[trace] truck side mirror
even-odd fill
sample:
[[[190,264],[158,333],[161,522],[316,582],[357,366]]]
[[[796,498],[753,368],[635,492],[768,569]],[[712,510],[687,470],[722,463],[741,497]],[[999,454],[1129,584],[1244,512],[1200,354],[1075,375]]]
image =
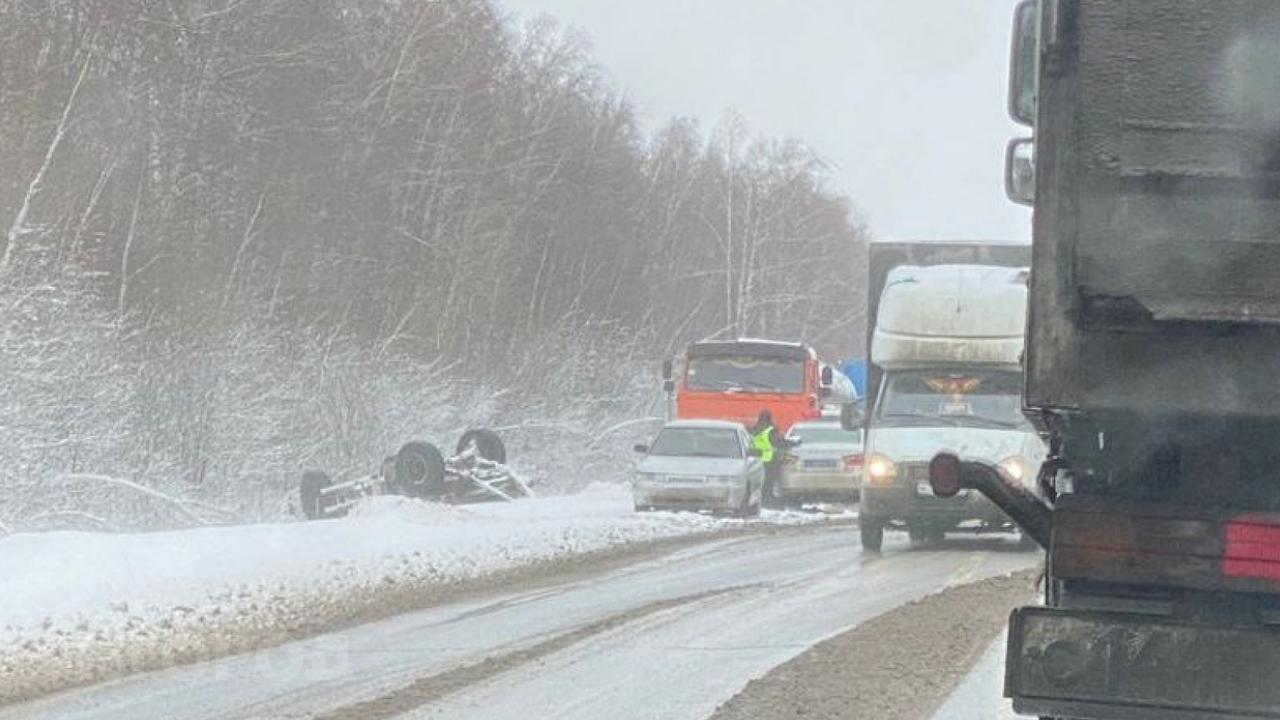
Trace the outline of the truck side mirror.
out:
[[[1023,0],[1016,8],[1013,32],[1010,70],[1008,108],[1011,118],[1018,123],[1030,127],[1035,125],[1037,107],[1039,44],[1039,0]]]
[[[1006,152],[1005,171],[1006,193],[1010,200],[1018,204],[1031,206],[1035,204],[1036,184],[1036,175],[1034,157],[1035,144],[1032,138],[1013,139],[1008,145]]]
[[[834,384],[834,370],[829,366],[823,366],[821,370],[820,379],[821,387],[828,388]]]
[[[662,362],[662,379],[666,381],[672,380],[674,376],[673,362],[669,359]]]

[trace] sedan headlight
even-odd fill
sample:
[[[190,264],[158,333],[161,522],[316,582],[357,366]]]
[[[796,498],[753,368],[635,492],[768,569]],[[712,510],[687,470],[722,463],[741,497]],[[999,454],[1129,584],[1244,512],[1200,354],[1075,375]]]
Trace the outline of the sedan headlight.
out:
[[[897,476],[896,465],[892,459],[879,453],[873,453],[866,457],[865,468],[865,473],[870,483],[876,485],[888,485],[893,483]]]
[[[999,462],[998,466],[1000,470],[1008,479],[1018,483],[1022,483],[1027,473],[1026,461],[1020,456],[1011,456]]]

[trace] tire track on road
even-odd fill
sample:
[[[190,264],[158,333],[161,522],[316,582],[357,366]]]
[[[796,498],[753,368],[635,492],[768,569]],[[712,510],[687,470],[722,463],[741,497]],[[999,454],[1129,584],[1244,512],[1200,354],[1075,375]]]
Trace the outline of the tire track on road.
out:
[[[530,646],[490,657],[476,663],[425,676],[377,697],[352,703],[313,716],[313,720],[387,720],[422,707],[463,689],[535,661],[604,633],[675,608],[719,597],[761,589],[764,585],[752,584],[719,589],[650,603],[588,624],[574,630],[554,636]]]

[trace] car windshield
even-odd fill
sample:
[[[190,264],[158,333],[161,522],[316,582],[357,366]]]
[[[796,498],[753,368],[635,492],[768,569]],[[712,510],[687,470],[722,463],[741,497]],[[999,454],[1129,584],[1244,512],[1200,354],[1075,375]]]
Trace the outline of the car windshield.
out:
[[[744,455],[738,434],[732,430],[717,428],[706,428],[684,427],[682,428],[667,428],[660,432],[650,450],[650,455],[666,457],[691,457],[740,459]]]
[[[727,358],[695,358],[690,360],[688,372],[688,388],[692,390],[730,392],[758,392],[801,393],[804,388],[804,362],[769,358],[731,357]]]
[[[836,444],[857,445],[862,443],[862,431],[848,431],[838,426],[805,426],[801,425],[793,428],[789,434],[793,438],[801,440],[804,444]]]
[[[1013,371],[954,370],[919,370],[894,372],[888,375],[880,399],[877,417],[884,425],[942,425],[1025,429],[1030,426],[1021,410],[1021,374]]]

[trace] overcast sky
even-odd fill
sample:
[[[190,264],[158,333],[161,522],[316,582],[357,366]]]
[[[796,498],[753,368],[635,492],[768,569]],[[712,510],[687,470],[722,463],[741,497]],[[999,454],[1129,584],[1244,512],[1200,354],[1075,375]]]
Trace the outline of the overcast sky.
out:
[[[1007,202],[1003,192],[1003,148],[1008,139],[1025,132],[1006,118],[1005,105],[1008,41],[1015,0],[497,0],[520,20],[544,13],[587,33],[603,73],[636,104],[651,129],[675,115],[695,117],[708,129],[730,110],[739,112],[755,135],[798,137],[836,165],[834,184],[850,195],[860,215],[879,239],[1026,239],[1030,232],[1030,213]]]

